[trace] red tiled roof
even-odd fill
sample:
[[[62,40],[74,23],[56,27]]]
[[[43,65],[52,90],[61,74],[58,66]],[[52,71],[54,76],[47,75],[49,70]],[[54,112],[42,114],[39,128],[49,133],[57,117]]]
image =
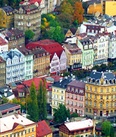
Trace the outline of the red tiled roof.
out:
[[[59,43],[52,40],[46,39],[45,40],[41,40],[36,42],[32,42],[26,45],[27,50],[28,49],[31,49],[32,51],[32,49],[37,47],[41,47],[51,54],[50,58],[52,58],[55,52],[60,58],[60,56],[64,49],[62,47]]]
[[[31,4],[35,4],[33,3],[38,2],[40,4],[42,0],[29,0],[30,5]],[[22,1],[19,3],[22,4],[26,2]]]
[[[57,75],[52,75],[54,76],[50,76],[54,79],[54,82],[56,82],[60,81],[61,76]]]
[[[28,80],[27,80],[22,83],[29,87],[30,87],[32,83],[33,81],[37,90],[40,82],[41,80],[42,82],[42,78],[36,78],[35,76],[35,78]]]
[[[0,46],[2,46],[8,43],[1,37],[0,38]]]
[[[36,129],[36,137],[42,137],[52,133],[52,131],[50,127],[49,127],[45,121],[45,120],[38,122]]]

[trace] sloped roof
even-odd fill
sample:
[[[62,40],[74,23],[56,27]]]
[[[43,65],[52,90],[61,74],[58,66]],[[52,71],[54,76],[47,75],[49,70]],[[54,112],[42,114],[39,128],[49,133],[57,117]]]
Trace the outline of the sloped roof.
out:
[[[42,137],[52,133],[52,131],[50,127],[49,127],[45,121],[45,120],[38,122],[36,129],[36,137]]]
[[[58,56],[59,58],[64,49],[62,47],[59,43],[52,40],[46,39],[45,40],[41,40],[36,42],[32,42],[26,45],[27,50],[28,49],[32,49],[36,47],[41,47],[51,54],[50,58],[52,58],[55,52]]]
[[[14,128],[19,124],[20,125],[25,126],[33,124],[36,124],[34,122],[18,114],[12,114],[14,115],[5,116],[7,117],[0,118],[0,133],[12,130]]]
[[[6,40],[1,37],[0,38],[0,46],[6,45],[7,44]]]
[[[69,131],[80,130],[81,129],[93,127],[93,121],[90,119],[86,119],[88,120],[76,121],[63,124],[67,127]]]
[[[2,7],[2,9],[7,13],[13,12],[13,8],[9,6]]]

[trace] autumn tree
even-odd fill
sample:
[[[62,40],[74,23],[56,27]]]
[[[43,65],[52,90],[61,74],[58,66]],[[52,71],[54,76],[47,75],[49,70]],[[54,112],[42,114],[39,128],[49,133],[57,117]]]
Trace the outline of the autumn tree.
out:
[[[74,10],[73,9],[72,5],[67,1],[69,0],[64,0],[61,5],[60,9],[61,13],[66,13],[70,15],[73,15]]]
[[[46,119],[47,115],[47,95],[45,94],[47,94],[45,81],[43,82],[42,80],[39,85],[39,87],[37,95],[38,108],[39,120],[43,120]]]
[[[82,4],[82,2],[76,2],[74,8],[74,21],[77,20],[79,24],[82,23],[84,18],[83,17],[84,10]]]
[[[30,89],[30,94],[28,98],[27,99],[27,110],[29,117],[29,119],[35,122],[39,121],[38,120],[38,110],[37,97],[36,89],[34,83],[32,83]]]

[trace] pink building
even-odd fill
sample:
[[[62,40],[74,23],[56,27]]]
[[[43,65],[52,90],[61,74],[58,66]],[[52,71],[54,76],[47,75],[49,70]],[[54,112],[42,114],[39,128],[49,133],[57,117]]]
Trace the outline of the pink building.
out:
[[[74,80],[67,85],[66,93],[66,97],[65,102],[66,100],[66,106],[70,111],[72,113],[76,112],[77,113],[81,116],[84,116],[84,111],[85,105],[84,107],[85,97],[85,83],[80,81]]]

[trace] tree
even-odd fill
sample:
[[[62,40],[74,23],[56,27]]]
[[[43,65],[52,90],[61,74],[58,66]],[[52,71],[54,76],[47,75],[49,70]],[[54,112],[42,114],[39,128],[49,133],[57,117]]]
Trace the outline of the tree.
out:
[[[102,132],[104,136],[105,134],[105,137],[109,137],[111,132],[111,123],[108,121],[104,121],[102,124]]]
[[[6,97],[2,97],[0,100],[0,104],[3,104],[8,102],[9,101]]]
[[[84,18],[83,17],[84,10],[82,6],[82,2],[76,2],[74,8],[74,21],[77,20],[79,24],[82,23]]]
[[[64,0],[66,1],[63,1],[61,5],[60,10],[62,13],[66,13],[72,15],[73,15],[74,9],[73,11],[73,6],[67,1],[69,0]]]
[[[47,115],[47,95],[45,94],[47,94],[45,81],[43,82],[42,80],[39,85],[38,93],[37,96],[38,108],[39,120],[43,120],[46,119]]]
[[[26,40],[32,40],[35,34],[32,30],[26,30],[25,32],[25,36]]]
[[[29,119],[35,122],[39,121],[38,120],[38,110],[37,97],[36,89],[34,83],[32,83],[30,89],[30,94],[28,98],[27,99],[27,110],[29,117]]]
[[[53,117],[54,115],[54,120],[56,124],[65,122],[67,119],[68,118],[70,118],[70,113],[69,109],[66,109],[65,105],[61,104],[60,103],[58,108],[53,110],[54,112]]]
[[[60,43],[62,43],[65,37],[62,29],[60,26],[55,26],[57,27],[51,27],[47,32],[49,40],[50,39],[52,39]]]

